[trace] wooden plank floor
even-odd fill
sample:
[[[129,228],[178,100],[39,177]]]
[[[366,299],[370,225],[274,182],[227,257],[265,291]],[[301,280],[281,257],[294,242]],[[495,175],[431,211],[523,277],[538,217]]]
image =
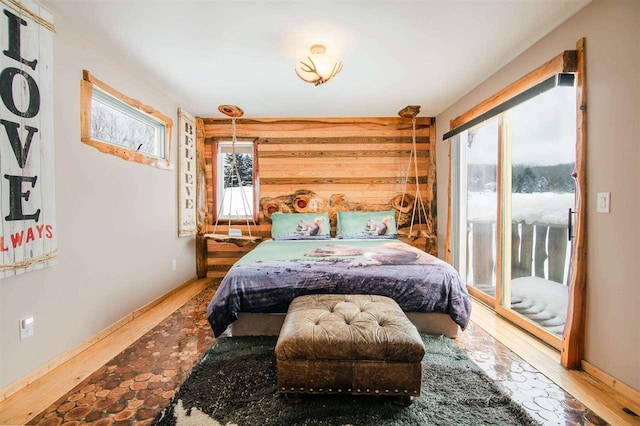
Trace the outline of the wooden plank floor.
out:
[[[0,424],[24,424],[43,411],[62,396],[70,391],[92,373],[104,365],[203,289],[210,281],[200,280],[181,289],[160,304],[116,331],[95,345],[32,384],[0,403]],[[615,425],[640,424],[640,419],[623,412],[625,406],[639,413],[638,401],[632,401],[583,372],[567,371],[559,365],[559,355],[557,351],[540,342],[499,317],[480,303],[474,302],[472,319],[475,327],[479,327],[486,331],[498,341],[510,349],[609,423]]]

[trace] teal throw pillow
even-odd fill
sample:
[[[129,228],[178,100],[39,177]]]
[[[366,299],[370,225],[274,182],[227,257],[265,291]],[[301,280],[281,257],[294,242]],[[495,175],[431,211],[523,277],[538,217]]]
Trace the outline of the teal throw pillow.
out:
[[[345,239],[374,239],[378,238],[387,239],[393,239],[397,238],[397,233],[395,217],[395,210],[389,210],[385,211],[358,212],[346,211],[338,211],[337,237]]]
[[[277,212],[272,214],[271,218],[272,224],[271,234],[273,240],[291,240],[330,239],[330,225],[328,213],[281,213]]]

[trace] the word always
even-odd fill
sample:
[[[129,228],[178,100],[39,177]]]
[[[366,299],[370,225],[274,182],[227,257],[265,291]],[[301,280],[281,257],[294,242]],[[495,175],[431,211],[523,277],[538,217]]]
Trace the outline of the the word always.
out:
[[[10,242],[10,246],[14,249],[37,239],[53,239],[53,225],[37,225],[28,229],[17,232],[10,235],[10,240],[5,241],[5,237],[0,235],[0,252],[4,252],[9,251],[9,247],[6,245]]]

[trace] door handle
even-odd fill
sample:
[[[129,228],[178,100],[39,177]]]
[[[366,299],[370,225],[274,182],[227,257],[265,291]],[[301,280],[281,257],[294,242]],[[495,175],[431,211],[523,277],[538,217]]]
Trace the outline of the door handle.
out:
[[[569,208],[568,211],[568,241],[572,241],[573,237],[574,237],[573,232],[572,219],[572,215],[576,213],[571,209],[573,208]]]

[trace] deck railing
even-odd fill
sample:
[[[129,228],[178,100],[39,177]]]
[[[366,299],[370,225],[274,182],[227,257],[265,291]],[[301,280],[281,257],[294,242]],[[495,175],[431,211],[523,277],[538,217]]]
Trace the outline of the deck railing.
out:
[[[566,225],[554,225],[538,223],[529,224],[513,221],[512,225],[511,254],[511,279],[528,276],[535,276],[567,285],[569,258],[568,229]],[[490,284],[496,268],[495,227],[495,222],[485,221],[469,221],[467,231],[467,265],[467,269],[470,273],[473,284]]]

